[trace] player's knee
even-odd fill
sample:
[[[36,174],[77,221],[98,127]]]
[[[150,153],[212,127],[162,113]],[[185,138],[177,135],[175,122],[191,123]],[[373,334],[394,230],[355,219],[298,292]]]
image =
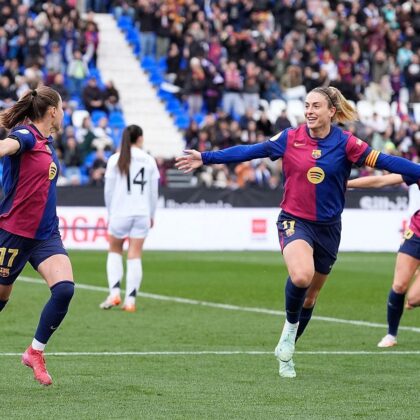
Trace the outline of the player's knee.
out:
[[[52,296],[56,301],[61,303],[63,305],[68,306],[74,294],[74,283],[70,281],[64,281],[57,283],[51,288],[51,292]]]
[[[393,291],[396,293],[401,294],[405,294],[407,291],[408,287],[408,283],[398,281],[394,281],[392,287]]]
[[[294,285],[298,287],[308,287],[310,284],[314,274],[313,271],[309,270],[301,269],[294,269],[290,274],[290,276]]]
[[[9,300],[0,300],[0,312],[3,310],[6,305],[8,301]]]

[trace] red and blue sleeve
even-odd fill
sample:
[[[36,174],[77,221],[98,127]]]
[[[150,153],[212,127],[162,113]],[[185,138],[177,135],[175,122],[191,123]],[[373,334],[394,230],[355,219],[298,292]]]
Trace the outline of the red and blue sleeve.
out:
[[[36,145],[36,140],[34,135],[27,127],[23,126],[14,127],[8,136],[10,138],[16,139],[20,145],[20,150],[15,154],[20,154],[28,150],[30,150]]]
[[[236,146],[217,151],[201,152],[201,156],[204,164],[208,164],[231,163],[248,161],[253,159],[269,157],[273,160],[275,160],[283,156],[286,146],[287,134],[283,131],[266,142],[250,145]]]
[[[395,156],[385,154],[373,149],[365,142],[352,135],[348,139],[346,147],[347,156],[349,160],[359,166],[365,165],[374,168],[386,170],[389,172],[402,175],[414,181],[410,183],[416,183],[420,178],[420,165],[412,162],[407,159]]]

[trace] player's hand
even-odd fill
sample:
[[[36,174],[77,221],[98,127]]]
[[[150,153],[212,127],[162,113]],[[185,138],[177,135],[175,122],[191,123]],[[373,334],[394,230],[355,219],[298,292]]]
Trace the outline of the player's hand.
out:
[[[184,173],[188,173],[202,166],[203,164],[201,153],[195,150],[189,150],[184,150],[185,156],[177,157],[176,160],[175,167],[184,172]]]

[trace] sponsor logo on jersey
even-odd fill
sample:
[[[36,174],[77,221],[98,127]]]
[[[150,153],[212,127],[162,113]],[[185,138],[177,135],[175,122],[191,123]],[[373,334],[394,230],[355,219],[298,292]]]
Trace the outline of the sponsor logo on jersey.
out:
[[[321,157],[321,150],[317,149],[316,149],[312,151],[312,157],[315,159],[317,159]]]
[[[0,267],[0,277],[8,277],[10,273],[10,269],[8,268]]]
[[[307,174],[307,178],[310,183],[315,184],[320,184],[318,183],[324,182],[323,181],[325,177],[325,173],[322,168],[317,167],[313,167],[308,170]]]
[[[30,131],[26,129],[21,129],[17,130],[17,132],[22,134],[26,135],[30,133]]]
[[[294,147],[301,147],[305,145],[304,141],[303,143],[295,141],[293,144]]]
[[[53,162],[51,162],[49,169],[49,179],[50,181],[53,180],[57,173],[57,167],[55,163]]]
[[[361,146],[362,144],[362,140],[357,138],[356,143],[356,145]]]
[[[404,233],[403,238],[406,239],[411,239],[413,237],[414,233],[411,229],[407,229]]]

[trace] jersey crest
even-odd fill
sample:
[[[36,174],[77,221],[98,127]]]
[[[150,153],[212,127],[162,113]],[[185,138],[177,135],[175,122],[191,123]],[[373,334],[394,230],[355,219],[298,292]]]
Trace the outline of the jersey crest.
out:
[[[315,159],[317,159],[321,157],[321,150],[317,149],[314,149],[312,152],[312,157]]]

